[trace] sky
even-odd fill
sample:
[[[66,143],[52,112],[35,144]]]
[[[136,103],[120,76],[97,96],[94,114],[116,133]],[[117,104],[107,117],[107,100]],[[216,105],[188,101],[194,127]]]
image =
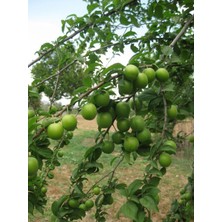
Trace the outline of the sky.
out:
[[[68,15],[72,14],[83,15],[87,12],[86,7],[86,3],[81,0],[37,0],[39,1],[33,0],[28,0],[28,26],[29,48],[29,57],[32,60],[37,57],[34,53],[38,50],[43,43],[48,42],[54,41],[58,36],[62,35],[61,26],[61,20],[65,19]]]

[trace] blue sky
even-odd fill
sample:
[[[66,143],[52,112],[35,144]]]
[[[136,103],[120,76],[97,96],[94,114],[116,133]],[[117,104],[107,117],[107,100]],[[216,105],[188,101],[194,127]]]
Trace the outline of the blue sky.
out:
[[[28,0],[28,22],[29,48],[28,57],[32,60],[37,57],[34,54],[40,47],[43,43],[48,42],[54,41],[58,36],[62,35],[61,28],[61,20],[65,19],[69,15],[74,13],[78,15],[82,15],[86,13],[86,3],[81,0],[37,0],[39,1],[33,0]]]
[[[29,0],[28,3],[28,12],[29,20],[39,20],[46,21],[44,20],[52,21],[56,21],[60,22],[62,18],[63,19],[68,15],[74,13],[79,15],[83,15],[87,11],[86,8],[86,4],[87,3],[82,0],[37,0],[39,1],[33,0]]]

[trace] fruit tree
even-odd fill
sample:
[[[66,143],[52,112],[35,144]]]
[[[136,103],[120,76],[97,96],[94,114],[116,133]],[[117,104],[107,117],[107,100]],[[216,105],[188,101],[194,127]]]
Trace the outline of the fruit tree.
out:
[[[33,81],[28,90],[30,99],[39,98],[43,92],[50,98],[52,109],[53,103],[65,96],[70,99],[69,104],[58,109],[41,112],[38,107],[29,107],[28,114],[28,207],[29,213],[34,214],[36,210],[43,212],[48,199],[47,193],[48,181],[54,179],[53,170],[61,165],[61,158],[63,158],[63,150],[73,137],[73,133],[78,127],[77,115],[81,115],[87,121],[95,120],[99,128],[94,144],[87,149],[81,161],[74,168],[70,176],[70,188],[68,192],[53,201],[51,206],[52,216],[52,221],[73,221],[84,218],[93,209],[95,221],[106,221],[107,207],[115,202],[114,193],[118,192],[125,200],[117,213],[117,217],[124,216],[135,222],[152,221],[152,214],[158,211],[159,193],[158,184],[166,172],[169,166],[173,164],[172,156],[176,154],[176,140],[172,133],[175,122],[193,116],[193,60],[194,56],[193,49],[194,38],[193,33],[193,0],[140,1],[136,0],[84,0],[87,4],[87,13],[82,16],[72,14],[62,21],[63,36],[59,36],[54,42],[43,44],[38,51],[38,58],[29,63],[33,76]],[[124,162],[131,167],[140,158],[144,158],[143,177],[136,178],[130,184],[122,183],[116,175],[119,166]],[[104,65],[103,58],[108,57],[110,61],[117,56],[125,56],[129,50],[134,54],[126,64],[116,63]],[[189,194],[181,199],[193,206],[193,188],[188,188]],[[101,177],[90,187],[86,187],[85,183],[94,173]],[[100,163],[101,155],[111,155],[115,151],[115,156],[110,163]],[[113,169],[104,175],[100,174],[101,169],[107,169],[107,164],[111,165]],[[115,132],[109,130],[114,126]],[[77,110],[74,115],[73,109]]]

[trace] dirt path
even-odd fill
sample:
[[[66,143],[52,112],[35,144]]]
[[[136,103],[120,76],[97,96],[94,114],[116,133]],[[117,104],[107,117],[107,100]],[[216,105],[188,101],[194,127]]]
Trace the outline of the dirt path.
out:
[[[78,128],[78,129],[89,130],[98,130],[98,126],[96,120],[96,118],[92,120],[86,120],[80,115],[77,116],[78,126],[77,124]],[[110,131],[115,131],[114,127],[112,127],[111,126]],[[115,121],[114,124],[115,125],[116,125]]]

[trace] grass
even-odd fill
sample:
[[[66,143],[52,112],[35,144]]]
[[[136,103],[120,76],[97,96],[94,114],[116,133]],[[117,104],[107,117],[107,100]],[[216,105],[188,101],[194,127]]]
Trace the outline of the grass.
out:
[[[48,193],[47,191],[48,201],[44,216],[37,212],[35,217],[29,215],[29,222],[50,222],[51,213],[50,208],[52,202],[62,195],[68,193],[70,183],[68,182],[73,169],[77,166],[78,162],[82,159],[87,149],[94,144],[95,138],[97,131],[77,129],[79,130],[74,131],[74,136],[69,144],[63,148],[64,152],[64,155],[61,159],[61,166],[56,168],[54,171],[55,176],[53,180],[49,180]],[[153,221],[161,221],[167,213],[170,208],[172,200],[179,197],[179,192],[187,182],[187,177],[191,174],[193,159],[193,149],[188,148],[184,151],[180,151],[177,156],[173,156],[173,161],[167,172],[163,177],[159,185],[161,191],[159,207],[160,211],[154,215]],[[128,184],[137,178],[142,178],[144,168],[147,161],[143,158],[138,158],[133,166],[131,166],[125,161],[123,161],[117,170],[115,175],[118,177],[121,182]],[[104,169],[101,170],[99,174],[91,175],[86,185],[88,188],[108,172],[112,170],[113,166],[110,165],[110,161],[116,156],[118,155],[118,147],[117,151],[110,154],[102,154],[99,161],[104,164]],[[116,193],[114,197],[116,201],[112,206],[109,206],[109,213],[107,221],[119,221],[114,216],[123,202],[126,200]],[[88,222],[94,221],[91,215],[87,215],[83,221]],[[129,221],[128,219],[122,218],[121,221]]]

